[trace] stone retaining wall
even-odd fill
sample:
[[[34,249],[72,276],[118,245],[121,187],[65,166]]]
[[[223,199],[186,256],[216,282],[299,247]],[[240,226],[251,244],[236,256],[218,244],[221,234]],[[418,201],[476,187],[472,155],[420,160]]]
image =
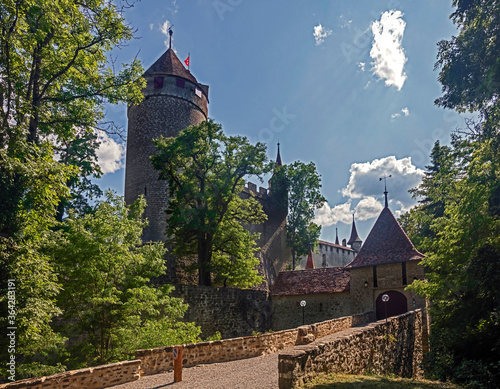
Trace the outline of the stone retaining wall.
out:
[[[132,360],[99,366],[64,372],[44,377],[39,377],[16,381],[12,383],[4,384],[0,384],[0,389],[19,389],[23,388],[38,389],[64,389],[82,388],[89,389],[99,389],[108,387],[137,380],[140,378],[141,360]]]
[[[313,377],[326,372],[336,373],[359,374],[371,373],[378,374],[394,374],[404,377],[418,377],[422,375],[421,365],[422,357],[422,310],[417,310],[398,316],[372,323],[362,327],[348,329],[311,343],[307,345],[297,346],[288,351],[281,352],[279,356],[279,389],[296,388],[308,381]]]
[[[200,364],[222,362],[248,358],[269,354],[300,344],[306,344],[311,342],[319,336],[325,336],[351,327],[369,322],[374,316],[373,311],[362,314],[330,320],[293,329],[252,336],[191,344],[184,345],[183,354],[183,366],[188,367]],[[143,375],[156,374],[173,369],[173,346],[136,351],[135,358],[142,361],[141,367]]]

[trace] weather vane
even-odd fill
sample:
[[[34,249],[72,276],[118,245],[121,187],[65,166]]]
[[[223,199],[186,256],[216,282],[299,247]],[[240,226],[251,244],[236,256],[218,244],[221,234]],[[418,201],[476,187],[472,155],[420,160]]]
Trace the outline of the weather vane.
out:
[[[379,181],[384,180],[385,192],[384,190],[385,200],[385,207],[388,208],[388,199],[387,194],[388,194],[386,185],[387,179],[392,177],[392,175],[387,175],[389,176],[384,175],[384,176],[379,178]]]
[[[171,25],[171,27],[170,25],[168,29],[169,39],[169,47],[171,50],[172,46],[172,39],[173,31],[172,29],[173,25]]]

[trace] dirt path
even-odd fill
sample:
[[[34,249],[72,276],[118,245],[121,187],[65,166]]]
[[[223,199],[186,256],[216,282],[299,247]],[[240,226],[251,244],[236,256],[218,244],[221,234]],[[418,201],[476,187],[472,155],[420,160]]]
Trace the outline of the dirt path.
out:
[[[270,355],[222,363],[217,363],[197,366],[183,369],[183,381],[178,383],[173,383],[173,372],[141,377],[139,381],[113,386],[112,389],[158,389],[162,388],[183,389],[278,389],[278,353]]]

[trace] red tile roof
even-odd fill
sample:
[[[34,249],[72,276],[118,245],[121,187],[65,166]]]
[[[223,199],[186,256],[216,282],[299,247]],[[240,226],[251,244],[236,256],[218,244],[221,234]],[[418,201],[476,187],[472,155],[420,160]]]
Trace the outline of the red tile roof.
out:
[[[194,76],[183,65],[173,50],[169,48],[145,73],[144,76],[157,74],[160,75],[172,75],[184,78],[198,85],[198,82]]]
[[[306,270],[290,271],[285,271],[279,273],[275,283],[271,289],[271,294],[275,296],[294,295],[319,294],[324,294],[344,292],[350,290],[350,274],[348,270],[338,267],[326,268]]]
[[[315,263],[314,265],[313,255],[311,250],[309,250],[309,251],[305,268],[308,269],[315,269]]]
[[[358,254],[352,262],[345,267],[348,268],[354,268],[402,262],[415,261],[422,259],[424,255],[416,250],[412,243],[397,221],[389,208],[384,208],[374,225]]]

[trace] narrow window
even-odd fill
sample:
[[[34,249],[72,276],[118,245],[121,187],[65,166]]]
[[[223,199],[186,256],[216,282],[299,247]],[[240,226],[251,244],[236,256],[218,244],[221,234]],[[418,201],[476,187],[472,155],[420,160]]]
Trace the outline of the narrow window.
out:
[[[337,247],[336,252],[339,253],[339,248],[338,249]]]
[[[164,80],[163,77],[159,76],[155,76],[157,77],[154,77],[154,88],[156,89],[163,88],[163,84]]]
[[[407,285],[407,275],[406,266],[406,262],[402,262],[402,279],[403,285]]]
[[[327,265],[326,254],[322,254],[322,267],[326,267]]]
[[[178,78],[176,80],[176,86],[182,88],[186,87],[185,86],[185,80]]]
[[[374,287],[378,287],[377,272],[376,266],[373,266],[373,283]]]
[[[323,303],[320,303],[319,306],[319,311],[322,312],[323,310]]]
[[[145,185],[144,190],[144,195],[146,198],[147,194],[147,188]]]

